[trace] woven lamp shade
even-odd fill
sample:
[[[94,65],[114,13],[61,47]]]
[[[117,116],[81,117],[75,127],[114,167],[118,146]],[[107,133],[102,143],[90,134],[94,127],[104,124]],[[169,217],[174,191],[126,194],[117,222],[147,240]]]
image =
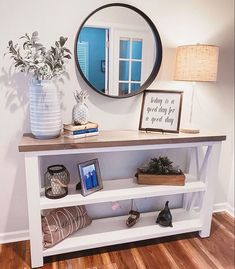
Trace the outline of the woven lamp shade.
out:
[[[217,79],[218,57],[219,53],[219,49],[217,46],[209,45],[203,45],[192,45],[180,46],[177,48],[176,61],[175,69],[174,80],[191,81],[216,81]]]

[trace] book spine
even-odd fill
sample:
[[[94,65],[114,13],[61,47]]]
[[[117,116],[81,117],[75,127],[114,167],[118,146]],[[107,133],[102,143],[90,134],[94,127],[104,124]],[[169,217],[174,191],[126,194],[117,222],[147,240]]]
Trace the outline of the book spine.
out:
[[[98,124],[94,123],[86,123],[88,124],[80,125],[75,125],[77,126],[70,124],[64,124],[64,129],[69,131],[73,131],[84,130],[89,129],[98,128]]]
[[[99,132],[94,132],[92,133],[87,133],[75,135],[68,134],[64,134],[65,137],[73,139],[80,138],[88,137],[91,136],[95,136],[99,134]]]
[[[84,134],[89,133],[98,132],[98,128],[90,128],[92,129],[87,129],[81,130],[71,131],[65,130],[64,133],[74,135]]]

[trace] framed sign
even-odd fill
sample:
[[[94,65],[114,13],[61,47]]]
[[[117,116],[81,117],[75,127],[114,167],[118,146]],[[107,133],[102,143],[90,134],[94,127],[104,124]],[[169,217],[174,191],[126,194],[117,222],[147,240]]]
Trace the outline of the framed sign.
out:
[[[179,91],[174,91],[152,90],[146,90],[144,92],[140,119],[139,130],[151,131],[172,132],[177,133],[179,132],[180,124],[181,110],[182,104],[183,92]]]

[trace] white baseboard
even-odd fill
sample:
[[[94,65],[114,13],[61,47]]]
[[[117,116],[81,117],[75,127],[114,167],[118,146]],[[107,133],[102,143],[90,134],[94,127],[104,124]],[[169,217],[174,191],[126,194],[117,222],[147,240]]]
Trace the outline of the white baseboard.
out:
[[[20,241],[29,240],[29,231],[27,230],[23,230],[21,231],[17,231],[4,233],[0,233],[0,244],[15,242]]]
[[[0,233],[0,244],[7,243],[15,242],[20,241],[29,240],[29,231],[27,230],[23,230],[21,231],[10,232],[4,233]],[[221,212],[225,211],[226,212],[234,218],[234,208],[230,205],[227,203],[216,203],[218,204],[214,204],[213,212]]]
[[[225,211],[226,212],[231,216],[234,218],[235,217],[234,210],[234,209],[230,204],[226,203],[216,203],[218,204],[214,204],[213,212],[221,212]]]

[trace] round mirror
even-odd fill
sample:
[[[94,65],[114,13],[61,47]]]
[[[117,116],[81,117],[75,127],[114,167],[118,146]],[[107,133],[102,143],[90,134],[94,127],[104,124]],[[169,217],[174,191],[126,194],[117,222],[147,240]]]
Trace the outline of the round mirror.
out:
[[[143,12],[132,6],[124,4],[110,4],[101,7],[94,11],[85,19],[78,32],[75,41],[75,59],[79,72],[88,85],[99,93],[107,96],[119,98],[134,96],[148,87],[157,75],[161,64],[162,56],[162,47],[160,37],[155,26],[149,18]]]

